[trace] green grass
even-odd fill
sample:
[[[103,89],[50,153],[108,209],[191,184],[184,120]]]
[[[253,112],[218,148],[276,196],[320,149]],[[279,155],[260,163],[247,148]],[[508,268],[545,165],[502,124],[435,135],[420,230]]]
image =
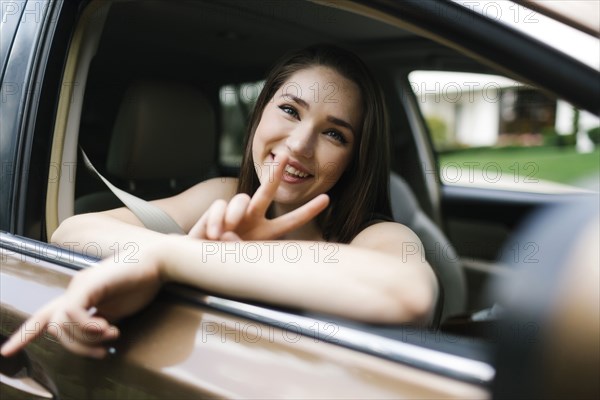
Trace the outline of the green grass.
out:
[[[535,180],[544,180],[568,184],[576,184],[581,180],[600,173],[600,149],[596,148],[592,153],[578,154],[574,147],[567,147],[563,148],[555,147],[541,146],[538,147],[476,148],[438,154],[441,168],[457,165],[465,169],[471,168],[481,170],[487,166],[494,171],[498,167],[501,171],[503,176],[521,177],[530,181]]]

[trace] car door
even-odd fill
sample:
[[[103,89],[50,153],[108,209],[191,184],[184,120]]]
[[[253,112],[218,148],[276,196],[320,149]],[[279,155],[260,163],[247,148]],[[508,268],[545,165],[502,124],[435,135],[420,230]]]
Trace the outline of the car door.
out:
[[[90,261],[77,256],[62,258],[62,250],[53,248],[44,242],[43,215],[45,186],[56,177],[56,166],[49,165],[48,151],[51,136],[56,94],[65,54],[78,12],[78,2],[19,1],[15,2],[2,2],[2,57],[3,61],[1,119],[2,208],[0,212],[1,322],[0,334],[2,342],[23,322],[24,318],[62,292],[76,270]],[[190,389],[176,381],[155,376],[139,363],[105,361],[101,363],[75,356],[65,351],[49,334],[45,336],[14,358],[2,358],[0,366],[0,389],[3,398],[91,398],[166,397],[170,394],[179,397],[196,398],[211,391]],[[14,233],[24,234],[39,240],[27,239]]]
[[[344,326],[340,323],[300,316],[205,295],[195,290],[172,287],[141,313],[120,323],[121,337],[109,350],[109,356],[102,360],[77,356],[65,350],[57,341],[61,327],[49,325],[42,336],[14,357],[0,359],[0,388],[3,398],[63,398],[67,399],[94,398],[195,398],[216,397],[241,398],[289,397],[317,398],[343,395],[362,398],[437,397],[463,398],[468,397],[485,398],[494,371],[487,362],[406,343],[406,337],[423,340],[425,333],[412,329],[405,330],[403,340],[393,340]],[[21,324],[26,317],[61,293],[77,268],[89,266],[94,259],[3,232],[0,244],[2,248],[1,284],[2,294],[0,335],[3,340]],[[441,340],[432,336],[426,339],[432,343]],[[456,343],[461,339],[446,337]]]

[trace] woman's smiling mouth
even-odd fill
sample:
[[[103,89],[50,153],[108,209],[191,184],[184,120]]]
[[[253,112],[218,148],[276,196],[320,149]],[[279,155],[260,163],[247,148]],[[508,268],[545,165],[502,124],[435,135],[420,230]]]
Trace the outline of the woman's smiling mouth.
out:
[[[313,177],[315,175],[310,174],[304,167],[297,162],[290,160],[286,166],[284,172],[282,181],[289,183],[298,183],[303,182]],[[275,160],[275,155],[272,153],[270,153],[270,157]]]
[[[285,173],[297,177],[301,178],[305,178],[310,176],[310,174],[303,172],[298,170],[292,166],[288,164],[285,168]]]

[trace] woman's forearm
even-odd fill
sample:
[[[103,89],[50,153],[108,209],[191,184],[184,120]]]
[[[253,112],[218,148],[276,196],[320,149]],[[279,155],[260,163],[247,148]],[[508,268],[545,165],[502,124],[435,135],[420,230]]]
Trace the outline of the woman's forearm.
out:
[[[295,307],[371,322],[383,323],[424,322],[428,319],[435,303],[437,292],[435,278],[426,261],[410,256],[405,259],[380,252],[347,245],[321,242],[285,241],[253,242],[216,242],[195,240],[187,237],[170,237],[153,250],[159,259],[160,271],[163,280],[187,284],[225,295]]]
[[[122,221],[117,218],[101,213],[91,213],[73,216],[63,221],[51,237],[51,243],[68,250],[72,250],[90,257],[105,258],[111,257],[116,261],[123,258],[135,260],[139,253],[147,250],[168,236],[136,225]]]

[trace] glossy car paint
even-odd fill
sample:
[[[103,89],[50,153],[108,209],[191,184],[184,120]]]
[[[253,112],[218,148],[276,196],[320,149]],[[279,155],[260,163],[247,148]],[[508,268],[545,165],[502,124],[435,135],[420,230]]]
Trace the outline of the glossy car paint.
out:
[[[46,335],[29,346],[21,358],[3,359],[3,370],[19,371],[13,376],[30,377],[51,392],[65,398],[188,398],[211,397],[240,398],[426,398],[483,399],[489,396],[487,390],[479,386],[462,382],[303,336],[293,329],[285,330],[188,304],[164,294],[142,313],[120,324],[122,336],[115,345],[115,351],[106,360],[98,361],[73,355],[65,351],[53,338]],[[54,298],[64,290],[74,271],[22,254],[5,254],[1,267],[2,319],[1,335],[5,337],[24,321],[25,317]]]

